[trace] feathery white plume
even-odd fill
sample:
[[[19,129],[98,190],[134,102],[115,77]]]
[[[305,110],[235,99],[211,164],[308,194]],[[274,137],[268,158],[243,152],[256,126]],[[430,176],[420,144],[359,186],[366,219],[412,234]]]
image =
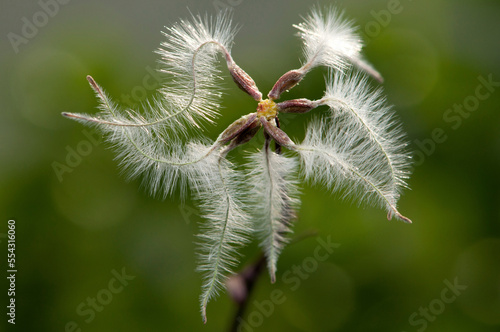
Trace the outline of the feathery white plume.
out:
[[[161,57],[161,61],[164,67],[161,71],[167,74],[170,79],[160,90],[161,94],[143,106],[145,110],[144,114],[131,110],[122,113],[116,105],[110,104],[103,108],[101,113],[95,117],[83,114],[77,114],[65,113],[66,116],[85,122],[91,122],[105,126],[127,126],[139,131],[138,127],[149,127],[149,130],[164,137],[168,137],[183,130],[186,123],[199,127],[198,120],[209,121],[218,114],[219,100],[221,96],[221,90],[216,83],[220,72],[217,68],[217,53],[229,54],[234,35],[238,30],[231,25],[230,11],[222,11],[215,19],[193,15],[192,21],[182,21],[167,30],[165,34],[167,40],[157,52]]]
[[[336,9],[327,9],[325,14],[319,8],[315,7],[308,16],[304,17],[304,22],[293,26],[299,30],[298,34],[302,39],[304,43],[303,52],[304,50],[305,62],[304,67],[311,68],[322,65],[340,70],[346,69],[349,66],[347,60],[353,57],[358,57],[362,47],[361,38],[356,32],[353,22],[345,19],[343,13],[339,13]]]
[[[167,30],[164,34],[167,40],[161,44],[162,48],[157,51],[161,58],[161,63],[165,66],[161,71],[168,74],[171,78],[168,84],[161,89],[162,98],[168,109],[174,110],[174,114],[182,115],[195,125],[198,118],[205,120],[212,118],[218,114],[219,105],[218,101],[221,96],[221,92],[216,83],[220,72],[217,68],[217,53],[229,54],[234,36],[238,29],[232,26],[230,12],[226,10],[219,13],[215,19],[207,16],[203,18],[199,16],[192,18],[192,22],[183,20]]]
[[[387,166],[386,156],[381,151],[380,147],[367,137],[365,132],[360,130],[360,125],[354,121],[348,120],[338,124],[330,120],[313,120],[309,125],[303,143],[293,148],[299,152],[302,159],[304,173],[305,177],[328,187],[333,191],[343,190],[343,195],[357,200],[362,203],[374,203],[386,209],[389,217],[393,215],[406,222],[412,222],[407,218],[401,215],[397,209],[397,201],[399,197],[399,191],[394,187],[393,176]]]
[[[345,70],[352,64],[369,74],[379,81],[383,81],[382,76],[362,57],[361,52],[363,45],[362,39],[358,33],[353,21],[345,19],[343,13],[333,8],[322,11],[318,7],[314,7],[309,15],[304,18],[304,22],[293,26],[299,30],[298,34],[304,42],[303,48],[305,59],[302,69],[308,71],[317,66],[326,66],[341,71]]]
[[[298,164],[295,158],[287,157],[274,153],[269,147],[269,141],[261,151],[255,153],[250,156],[250,167],[252,171],[249,176],[253,185],[255,209],[254,217],[256,217],[255,224],[256,231],[261,243],[260,244],[266,256],[271,281],[275,282],[276,266],[277,260],[284,246],[288,241],[286,235],[291,232],[290,226],[295,218],[295,211],[299,204],[296,175],[296,171]]]
[[[181,183],[181,194],[183,193],[187,179],[193,176],[211,178],[207,173],[212,169],[206,166],[207,162],[206,157],[220,146],[216,144],[209,147],[194,142],[187,144],[181,142],[179,138],[170,137],[168,143],[165,138],[151,132],[149,127],[138,127],[105,125],[70,115],[73,119],[97,126],[106,135],[108,140],[117,151],[117,157],[120,161],[120,165],[123,169],[128,171],[129,178],[134,178],[144,173],[143,182],[152,195],[159,193],[164,197],[173,192],[177,183]],[[99,107],[113,115],[116,106],[99,85],[89,78],[90,83],[101,102]]]
[[[219,290],[223,287],[228,274],[232,274],[231,267],[237,263],[238,254],[236,248],[247,242],[252,229],[249,223],[249,216],[245,210],[245,200],[248,187],[245,183],[244,176],[233,168],[231,163],[221,157],[210,156],[209,159],[214,162],[209,166],[217,169],[216,173],[212,172],[215,178],[205,182],[204,179],[197,179],[199,192],[197,196],[203,216],[206,220],[203,226],[203,234],[199,235],[201,248],[200,263],[198,270],[204,273],[202,292],[200,297],[202,317],[206,323],[206,310],[207,304],[211,298],[217,295]]]
[[[381,88],[375,90],[370,88],[367,81],[367,77],[361,74],[353,74],[345,75],[338,73],[334,76],[331,72],[326,84],[327,88],[322,101],[330,107],[332,120],[337,126],[353,130],[348,134],[361,138],[366,137],[384,157],[381,166],[385,165],[385,172],[394,200],[390,203],[394,206],[398,199],[402,188],[407,187],[405,180],[408,178],[410,157],[405,149],[407,145],[400,124],[395,120],[393,111],[387,104]]]

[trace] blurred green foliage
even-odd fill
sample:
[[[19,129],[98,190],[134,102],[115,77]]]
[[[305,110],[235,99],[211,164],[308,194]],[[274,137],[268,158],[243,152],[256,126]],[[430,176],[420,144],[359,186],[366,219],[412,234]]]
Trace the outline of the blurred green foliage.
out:
[[[220,3],[234,3],[235,21],[242,24],[232,53],[235,59],[255,80],[264,93],[282,73],[299,66],[300,46],[292,27],[311,6],[304,1],[194,1],[165,2],[150,0],[141,2],[72,1],[64,5],[15,53],[7,34],[21,34],[25,17],[29,20],[43,8],[36,2],[3,1],[1,10],[0,151],[0,201],[1,233],[7,233],[7,220],[14,219],[17,225],[17,330],[62,331],[72,320],[84,331],[220,331],[227,328],[235,307],[225,293],[208,306],[208,324],[203,327],[198,312],[200,276],[196,271],[195,236],[200,218],[189,198],[184,203],[176,196],[163,201],[149,196],[140,187],[140,181],[126,182],[106,144],[91,141],[100,137],[87,128],[59,116],[62,111],[94,113],[97,103],[84,75],[90,74],[117,100],[139,100],[151,69],[156,67],[156,55],[152,53],[163,39],[160,30],[192,12],[213,12]],[[400,202],[400,211],[414,220],[413,226],[386,220],[382,210],[348,204],[320,187],[302,184],[302,204],[294,234],[317,230],[319,237],[341,245],[298,282],[289,280],[294,265],[307,266],[319,242],[311,237],[286,248],[279,262],[278,281],[271,285],[266,274],[258,281],[249,309],[248,331],[496,331],[500,328],[500,151],[500,87],[495,87],[484,100],[474,101],[481,77],[500,83],[499,2],[495,1],[337,1],[367,36],[366,56],[385,77],[384,89],[406,131],[417,161],[409,185]],[[205,131],[212,139],[228,124],[256,107],[255,103],[229,82],[220,121]],[[317,98],[322,94],[325,71],[316,70],[285,97]],[[300,140],[310,114],[285,120],[288,134]],[[123,269],[134,278],[119,292],[106,294],[112,277]],[[267,317],[261,308],[277,288],[285,298]],[[468,287],[446,304],[441,294],[452,296],[446,281]],[[98,296],[107,303],[91,316],[86,298]],[[258,252],[255,242],[243,251],[242,264],[254,261]],[[72,163],[71,170],[57,177],[53,162],[65,164]],[[1,267],[5,271],[6,243],[0,233]],[[238,150],[234,159],[243,161],[244,152],[258,147],[260,142]],[[2,305],[5,309],[7,281],[1,278]],[[454,111],[454,105],[466,104],[462,113]],[[3,314],[2,324],[11,329]]]

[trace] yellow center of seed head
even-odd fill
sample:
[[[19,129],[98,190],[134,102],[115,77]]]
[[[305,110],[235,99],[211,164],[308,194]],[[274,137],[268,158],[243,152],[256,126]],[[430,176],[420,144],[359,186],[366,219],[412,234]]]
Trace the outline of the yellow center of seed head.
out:
[[[260,101],[257,108],[257,116],[260,117],[264,117],[268,120],[270,120],[276,117],[277,113],[277,108],[276,104],[273,100],[267,99]]]

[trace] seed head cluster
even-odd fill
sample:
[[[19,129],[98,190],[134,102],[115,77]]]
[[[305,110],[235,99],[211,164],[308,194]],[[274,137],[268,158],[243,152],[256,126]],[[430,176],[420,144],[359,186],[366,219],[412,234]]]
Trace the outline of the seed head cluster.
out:
[[[313,8],[300,24],[294,25],[303,44],[303,59],[301,67],[284,73],[277,81],[264,99],[254,80],[232,58],[231,49],[237,28],[232,24],[231,13],[225,10],[214,17],[193,16],[190,20],[182,20],[165,31],[165,40],[158,51],[163,66],[161,70],[168,78],[155,97],[143,106],[143,111],[124,109],[114,103],[92,77],[87,77],[100,102],[100,114],[94,115],[62,113],[67,117],[100,129],[117,152],[118,159],[131,178],[141,176],[152,194],[170,195],[178,185],[183,193],[189,188],[205,219],[199,236],[200,250],[199,270],[203,273],[203,286],[200,298],[202,318],[205,323],[207,303],[219,292],[238,261],[238,249],[256,235],[265,254],[271,282],[276,280],[278,258],[288,240],[299,204],[298,185],[301,177],[357,202],[373,204],[386,210],[389,220],[393,217],[408,223],[412,222],[398,211],[397,204],[409,174],[410,157],[406,149],[407,144],[401,126],[380,90],[371,87],[372,78],[382,83],[382,76],[361,56],[362,42],[352,21],[346,19],[342,13],[332,8]],[[200,126],[215,122],[220,113],[220,101],[222,94],[219,54],[225,62],[229,75],[238,87],[258,103],[256,109],[233,122],[214,140],[204,137]],[[304,79],[309,71],[319,66],[328,68],[323,97],[317,100],[303,98],[287,100],[281,96]],[[303,142],[294,142],[281,127],[279,117],[310,112],[322,106],[328,111],[310,121]],[[265,141],[261,149],[249,152],[247,169],[238,167],[229,160],[229,152],[251,140],[262,131]],[[190,137],[188,133],[197,132],[196,137]]]

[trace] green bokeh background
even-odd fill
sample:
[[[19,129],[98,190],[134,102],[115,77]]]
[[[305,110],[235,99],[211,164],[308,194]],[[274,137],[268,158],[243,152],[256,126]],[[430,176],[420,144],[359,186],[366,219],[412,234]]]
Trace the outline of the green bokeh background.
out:
[[[0,275],[5,276],[7,220],[16,220],[17,281],[16,286],[17,319],[15,327],[6,323],[7,285],[5,277],[0,279],[1,327],[22,331],[64,331],[68,322],[74,322],[84,331],[225,331],[235,308],[225,292],[208,306],[208,324],[203,327],[198,310],[201,277],[196,271],[195,238],[201,219],[189,198],[183,207],[178,196],[162,200],[147,196],[139,180],[127,182],[106,144],[89,145],[84,126],[59,116],[62,111],[93,113],[97,103],[84,77],[89,73],[119,102],[124,94],[138,94],[158,58],[152,51],[163,41],[162,28],[194,13],[214,13],[217,3],[233,4],[235,21],[242,25],[233,49],[234,60],[253,77],[263,92],[267,92],[282,73],[299,66],[300,46],[293,27],[313,4],[329,2],[224,0],[218,1],[68,1],[16,53],[7,36],[10,32],[21,34],[24,16],[30,21],[43,9],[37,1],[2,0],[0,11],[0,157]],[[337,1],[367,36],[366,56],[385,76],[384,88],[407,132],[416,161],[409,187],[400,201],[400,210],[414,220],[413,226],[386,220],[383,210],[347,203],[320,187],[302,183],[302,203],[294,234],[317,230],[318,237],[341,245],[294,288],[281,277],[294,266],[309,261],[318,245],[317,238],[308,238],[285,249],[279,262],[278,281],[271,285],[266,273],[259,279],[248,312],[253,314],[245,331],[500,331],[500,114],[500,91],[498,87],[472,111],[449,122],[443,117],[454,105],[472,101],[482,76],[500,83],[500,1],[418,1],[402,0],[389,21],[377,21],[380,11],[390,9],[395,1]],[[135,277],[90,321],[76,311],[79,305],[108,287],[114,272],[123,270]],[[255,102],[229,83],[219,124],[206,130],[213,139],[224,126],[256,108]],[[324,70],[316,70],[285,97],[318,98],[322,95]],[[64,163],[70,149],[90,147],[90,151],[59,181],[52,163]],[[280,289],[286,299],[264,318],[255,303],[269,300],[272,290]],[[300,140],[309,114],[286,121],[286,132]],[[468,286],[452,301],[441,306],[446,280]],[[258,250],[254,243],[243,251],[242,264],[254,260]],[[418,310],[431,306],[431,318],[424,320]],[[439,143],[428,143],[437,132]]]

